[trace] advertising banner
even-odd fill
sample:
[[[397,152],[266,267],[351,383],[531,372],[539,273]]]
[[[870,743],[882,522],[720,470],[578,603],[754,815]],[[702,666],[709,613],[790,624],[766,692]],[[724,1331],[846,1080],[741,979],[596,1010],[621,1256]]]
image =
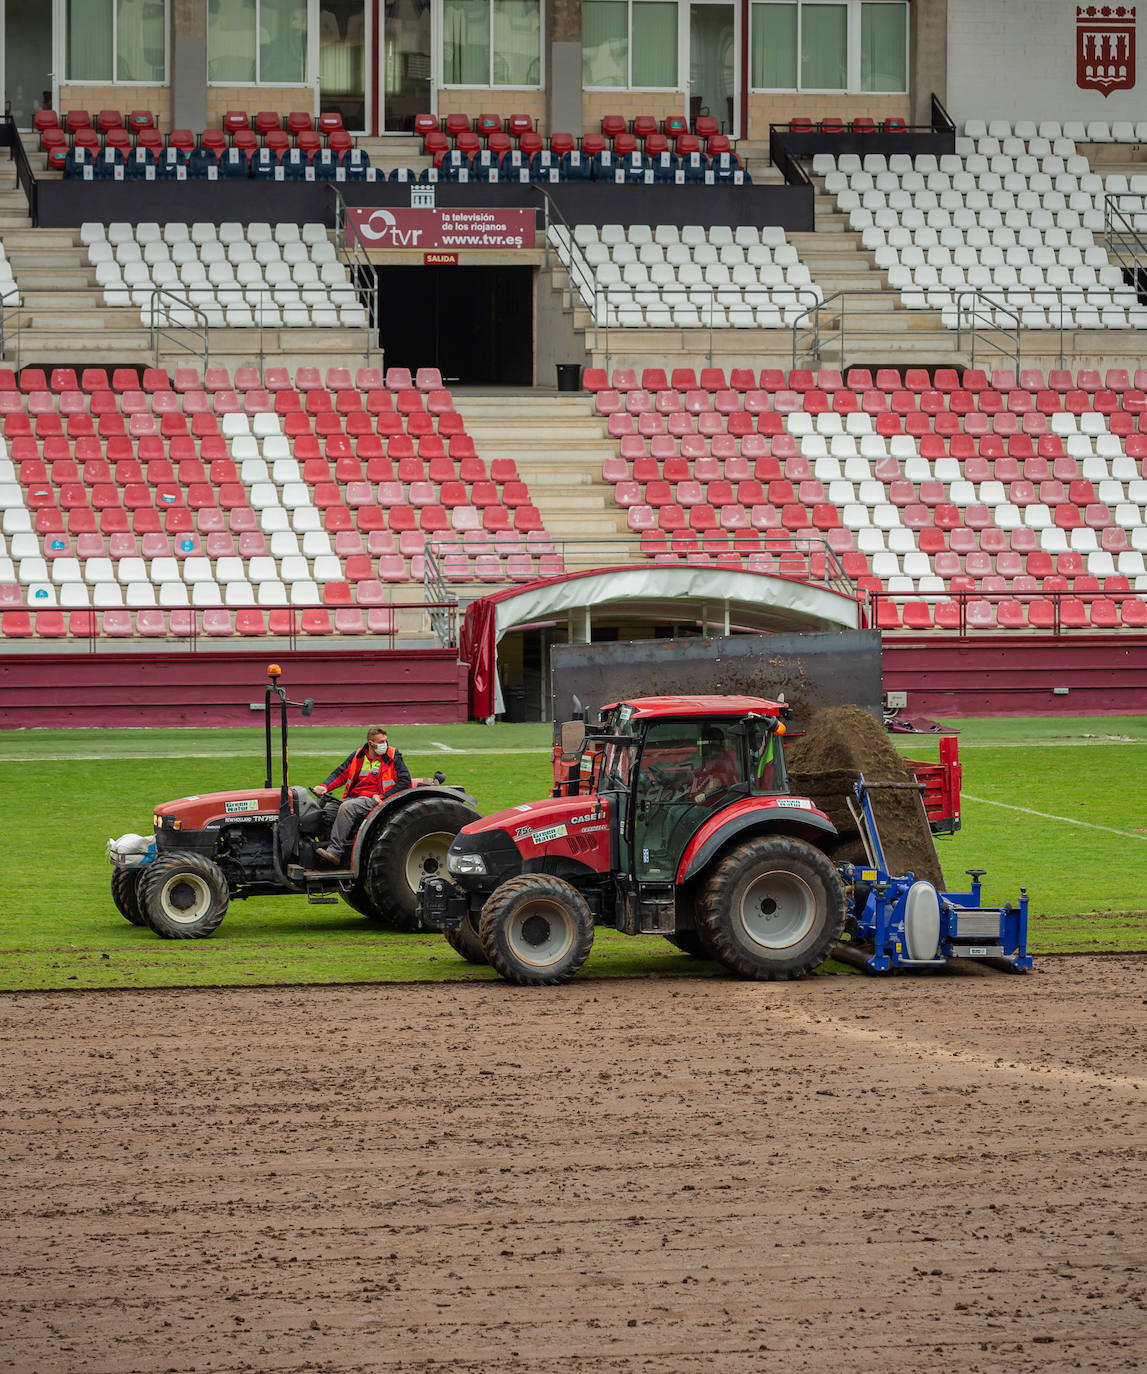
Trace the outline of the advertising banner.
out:
[[[422,209],[349,208],[347,214],[349,227],[366,249],[416,249],[420,250],[533,248],[535,244],[535,211],[531,209],[507,209],[474,207]]]

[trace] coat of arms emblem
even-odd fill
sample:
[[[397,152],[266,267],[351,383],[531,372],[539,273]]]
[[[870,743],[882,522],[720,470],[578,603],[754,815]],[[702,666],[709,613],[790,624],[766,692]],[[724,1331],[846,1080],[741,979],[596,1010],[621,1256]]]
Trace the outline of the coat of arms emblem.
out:
[[[1089,5],[1076,8],[1076,36],[1077,86],[1082,89],[1093,89],[1102,93],[1105,98],[1113,91],[1133,89],[1136,79],[1136,53],[1135,46],[1136,10],[1134,6]]]

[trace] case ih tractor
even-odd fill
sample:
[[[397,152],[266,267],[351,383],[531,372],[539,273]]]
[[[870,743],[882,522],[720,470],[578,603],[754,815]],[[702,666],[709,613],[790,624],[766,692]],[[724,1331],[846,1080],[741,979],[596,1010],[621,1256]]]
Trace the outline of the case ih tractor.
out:
[[[380,925],[401,930],[417,929],[417,892],[422,878],[440,869],[456,832],[479,814],[473,800],[459,788],[441,786],[444,776],[392,795],[367,816],[356,834],[348,866],[340,870],[318,867],[313,853],[325,838],[322,821],[324,803],[307,788],[289,786],[286,708],[297,705],[309,717],[314,701],[290,702],[277,680],[282,670],[272,664],[265,694],[266,774],[262,787],[186,797],[154,807],[154,839],[131,834],[109,842],[107,852],[113,867],[111,890],[116,907],[132,924],[146,924],[166,939],[192,939],[210,936],[224,918],[230,900],[266,895],[299,894],[318,904],[335,904],[338,898]],[[281,786],[273,787],[272,716],[274,699],[279,703],[281,746]]]
[[[589,955],[596,923],[631,934],[660,934],[690,953],[709,954],[743,977],[792,978],[809,972],[824,960],[843,931],[845,892],[827,852],[836,840],[836,827],[809,799],[788,794],[781,740],[788,708],[782,703],[742,695],[639,698],[604,708],[600,727],[576,721],[562,725],[559,779],[552,798],[511,808],[465,826],[449,848],[445,874],[430,875],[421,882],[420,908],[425,924],[446,931],[452,945],[467,958],[492,964],[507,980],[540,986],[568,980]]]

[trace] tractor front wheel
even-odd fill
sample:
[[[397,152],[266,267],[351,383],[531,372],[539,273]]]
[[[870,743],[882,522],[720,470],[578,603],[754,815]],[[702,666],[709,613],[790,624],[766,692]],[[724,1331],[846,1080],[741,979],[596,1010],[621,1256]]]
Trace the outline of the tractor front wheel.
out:
[[[211,860],[194,853],[172,852],[159,856],[145,870],[138,889],[139,904],[149,926],[161,937],[171,939],[195,939],[207,937],[216,930],[225,916],[229,900],[229,888],[222,870]]]
[[[377,832],[369,838],[369,851],[362,863],[365,880],[361,885],[372,907],[371,919],[378,925],[400,931],[417,931],[420,927],[417,905],[417,893],[423,876],[444,871],[447,852],[461,828],[477,818],[477,812],[463,801],[443,795],[432,795],[420,798],[415,794],[409,801],[398,803],[380,819]]]
[[[489,961],[473,924],[472,916],[468,913],[463,918],[457,931],[445,931],[446,941],[461,957],[471,963],[479,965],[487,965]]]
[[[142,926],[147,924],[146,919],[140,907],[138,895],[138,880],[146,870],[114,867],[112,872],[111,883],[111,893],[114,904],[121,915],[133,925]]]
[[[844,927],[844,898],[835,868],[819,850],[804,841],[776,836],[751,840],[733,849],[718,863],[702,893],[698,914],[700,923],[721,963],[740,976],[755,979],[788,979],[808,974],[826,959]]]
[[[594,934],[593,917],[581,893],[573,885],[559,878],[541,874],[525,874],[508,879],[491,894],[483,907],[477,933],[490,964],[507,980],[525,986],[544,986],[567,982],[583,966],[590,952]]]

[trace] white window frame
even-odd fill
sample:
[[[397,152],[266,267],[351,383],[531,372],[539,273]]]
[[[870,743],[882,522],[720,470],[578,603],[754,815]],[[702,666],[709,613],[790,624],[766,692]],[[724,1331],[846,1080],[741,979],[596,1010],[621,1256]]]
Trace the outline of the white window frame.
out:
[[[905,34],[905,85],[901,91],[865,91],[861,89],[861,29],[862,5],[867,0],[750,0],[750,58],[749,77],[751,94],[799,94],[892,97],[909,94],[910,40],[910,5],[907,0],[884,0],[885,3],[903,3]],[[847,86],[842,88],[804,87],[800,85],[802,27],[799,12],[803,6],[824,5],[844,5],[847,10]],[[793,87],[760,87],[752,84],[752,26],[754,22],[753,10],[755,3],[791,3],[798,11],[797,85]]]
[[[734,88],[733,131],[730,137],[737,140],[745,135],[741,127],[743,45],[747,41],[742,22],[743,7],[739,0],[680,0],[681,14],[679,76],[684,96],[684,115],[688,121],[691,95],[691,8],[693,4],[732,4],[734,23],[734,60],[733,83]]]
[[[584,85],[582,89],[603,92],[633,91],[655,93],[679,93],[687,88],[688,82],[682,78],[682,72],[688,70],[689,42],[688,26],[686,22],[690,0],[675,0],[678,9],[677,74],[677,84],[670,86],[645,86],[637,87],[632,84],[633,31],[632,26],[633,9],[635,5],[648,2],[648,0],[627,0],[627,59],[626,84],[619,86]]]
[[[546,38],[546,11],[545,0],[537,0],[539,15],[539,45],[538,58],[539,82],[531,85],[494,85],[492,81],[495,50],[493,0],[486,0],[489,14],[489,75],[491,80],[485,84],[475,85],[471,83],[448,83],[444,77],[444,0],[433,0],[431,39],[433,54],[433,93],[435,97],[435,109],[438,89],[454,90],[527,91],[540,91],[544,89]]]
[[[265,82],[260,79],[261,53],[259,17],[262,0],[255,0],[255,77],[252,82],[216,81],[207,80],[207,88],[218,87],[253,86],[270,90],[281,89],[296,90],[309,87],[313,93],[313,113],[317,115],[319,100],[318,77],[319,13],[317,0],[305,0],[307,15],[306,71],[302,80],[290,82]],[[208,17],[207,48],[209,54],[210,44],[209,19]]]
[[[55,107],[59,105],[59,90],[61,86],[137,86],[163,90],[170,85],[171,33],[171,0],[164,0],[164,79],[157,81],[121,81],[117,78],[118,60],[118,8],[113,2],[113,69],[111,77],[106,80],[72,77],[70,73],[67,37],[67,0],[52,0],[53,20],[53,99]],[[55,73],[65,73],[61,78]]]

